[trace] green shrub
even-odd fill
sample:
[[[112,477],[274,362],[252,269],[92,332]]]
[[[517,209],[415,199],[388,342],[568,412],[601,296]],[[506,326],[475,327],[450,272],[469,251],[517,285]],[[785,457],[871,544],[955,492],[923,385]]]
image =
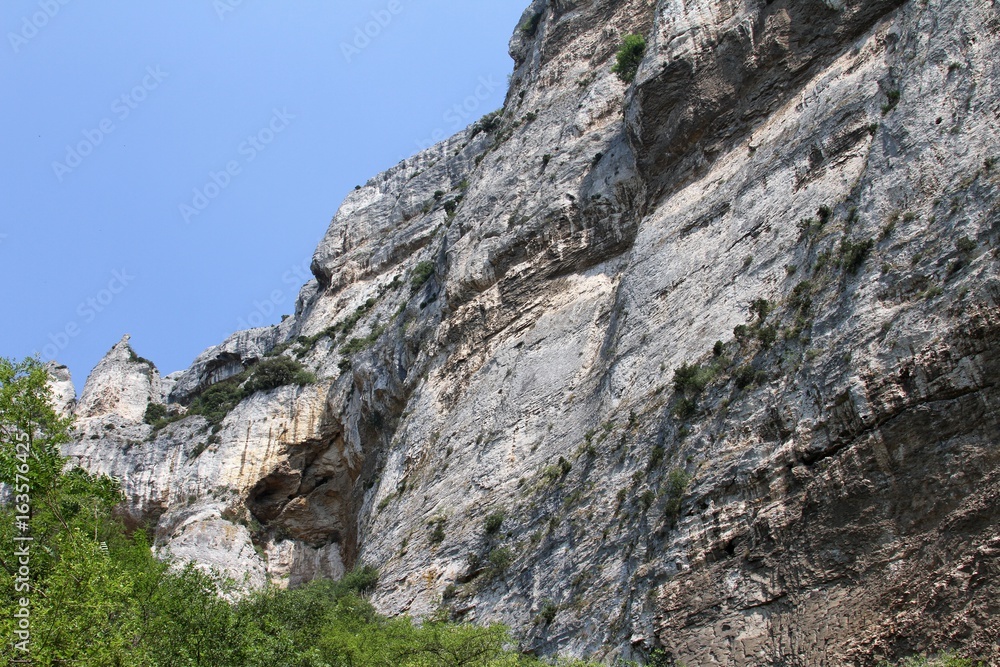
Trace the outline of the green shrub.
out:
[[[377,304],[377,300],[373,298],[369,298],[365,303],[357,307],[355,311],[345,319],[343,323],[338,327],[331,327],[321,332],[320,336],[325,336],[335,337],[338,331],[346,335],[350,333],[361,319]]]
[[[420,289],[430,278],[434,274],[435,266],[433,262],[425,260],[418,263],[414,269],[411,278],[411,287],[414,292]]]
[[[662,463],[666,451],[662,445],[655,445],[652,451],[648,467],[651,470],[657,467]]]
[[[800,282],[795,286],[789,299],[789,304],[796,312],[806,313],[811,309],[812,303],[811,293],[813,289],[813,285],[811,281],[806,280]]]
[[[314,374],[305,370],[299,362],[284,356],[266,358],[251,369],[246,369],[242,373],[210,386],[193,399],[187,414],[204,416],[211,424],[218,426],[232,410],[243,400],[256,392],[274,389],[282,386],[295,385],[302,386],[317,382]]]
[[[711,367],[707,367],[695,364],[685,363],[675,371],[673,379],[674,388],[678,393],[696,395],[700,394],[705,388],[715,377],[715,371]]]
[[[750,364],[746,364],[737,369],[734,375],[734,380],[736,385],[739,389],[743,389],[753,384],[756,379],[756,372]]]
[[[956,250],[962,254],[970,254],[976,249],[977,245],[975,241],[966,236],[963,236],[956,240]]]
[[[646,41],[642,35],[632,34],[626,36],[616,55],[616,62],[612,69],[624,83],[631,83],[646,52]]]
[[[881,110],[883,115],[887,114],[896,107],[900,99],[901,95],[899,90],[894,89],[886,92],[887,102],[883,104]]]
[[[503,511],[495,511],[488,515],[485,520],[485,529],[487,534],[492,535],[499,531],[505,518]]]
[[[485,115],[472,126],[471,131],[471,138],[483,132],[490,133],[500,128],[502,123],[502,119],[503,109],[499,109]]]
[[[756,336],[764,349],[767,349],[771,347],[775,341],[777,336],[777,331],[774,327],[768,326],[766,327],[760,327],[756,332]]]
[[[684,420],[693,418],[697,414],[698,406],[697,402],[694,398],[683,396],[675,403],[673,410],[673,415],[678,419]]]
[[[547,599],[542,602],[539,612],[534,619],[534,623],[537,625],[548,625],[554,620],[559,610],[558,606],[552,601]]]
[[[756,316],[759,322],[763,322],[772,311],[773,309],[773,304],[766,299],[759,298],[756,299],[750,304],[749,309],[751,316]]]
[[[443,516],[430,521],[429,525],[431,529],[429,539],[430,544],[435,545],[439,544],[444,541],[446,536],[445,531],[445,527],[447,520]]]
[[[571,470],[572,466],[564,457],[560,456],[556,464],[547,466],[542,470],[541,475],[544,479],[550,483],[554,482],[568,474]]]
[[[293,385],[303,386],[317,382],[315,375],[305,370],[301,363],[288,357],[281,356],[265,359],[254,367],[244,387],[244,391],[247,396],[260,391],[267,391],[284,386]]]
[[[150,402],[147,406],[144,416],[144,422],[147,424],[153,425],[159,421],[166,418],[167,414],[167,409],[166,405]]]
[[[371,347],[385,331],[385,325],[380,325],[374,327],[370,333],[366,336],[361,338],[356,337],[352,338],[344,345],[340,349],[341,355],[346,356],[354,355]]]
[[[690,475],[682,469],[676,468],[670,472],[667,479],[666,490],[667,501],[665,507],[665,513],[669,516],[676,518],[679,514],[681,505],[683,498],[691,479]]]
[[[496,575],[502,574],[512,564],[515,559],[514,555],[511,549],[507,547],[495,548],[488,554],[487,559],[490,565],[492,572]]]
[[[206,389],[194,399],[187,413],[204,417],[211,423],[217,425],[221,423],[232,409],[246,396],[240,385],[246,377],[246,371],[237,376],[218,383]]]
[[[567,475],[571,470],[572,466],[568,460],[561,456],[560,456],[558,460],[558,466],[563,476]]]
[[[651,490],[647,488],[639,497],[639,503],[643,510],[648,510],[652,505],[655,500],[655,493]]]
[[[857,273],[869,255],[874,246],[874,242],[871,238],[861,241],[853,242],[845,238],[842,242],[840,248],[840,266],[847,271],[851,273]]]
[[[353,594],[365,594],[374,591],[379,579],[379,573],[377,569],[368,565],[362,565],[345,574],[341,579],[334,584],[334,595],[337,597],[343,597]]]
[[[147,359],[136,354],[135,351],[129,348],[129,362],[134,363],[147,365],[155,370],[156,367],[154,363],[148,359]]]
[[[816,234],[822,230],[825,224],[826,220],[821,218],[820,220],[813,218],[806,218],[799,221],[800,238],[807,238]]]

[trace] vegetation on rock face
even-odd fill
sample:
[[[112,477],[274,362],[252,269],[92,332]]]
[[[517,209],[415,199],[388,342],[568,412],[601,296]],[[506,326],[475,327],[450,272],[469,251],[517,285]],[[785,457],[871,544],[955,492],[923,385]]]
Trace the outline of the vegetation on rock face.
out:
[[[503,511],[495,511],[486,517],[485,524],[485,530],[488,535],[493,535],[499,531],[505,518]]]
[[[637,34],[627,35],[616,55],[616,62],[612,69],[624,83],[631,83],[646,52],[646,42],[644,36]]]
[[[129,347],[129,353],[130,359],[128,360],[132,363],[143,364],[148,366],[154,369],[156,368],[155,364],[150,360],[140,356],[133,350]]]
[[[188,410],[188,415],[201,415],[213,424],[220,424],[228,414],[246,395],[240,385],[245,378],[245,373],[210,386],[195,398]]]
[[[490,133],[500,128],[502,121],[503,109],[498,109],[485,115],[472,125],[470,132],[470,139],[481,133]]]
[[[254,366],[232,377],[212,385],[196,396],[188,408],[187,415],[201,415],[214,425],[219,425],[225,418],[241,401],[259,391],[266,391],[289,385],[303,386],[317,382],[316,376],[304,368],[301,363],[287,356],[267,357]],[[169,415],[165,418],[152,423],[158,428],[181,417]],[[150,414],[149,409],[159,412],[159,408],[147,408],[147,419]]]
[[[536,33],[542,18],[542,12],[534,14],[520,25],[520,29],[522,33],[529,37],[533,37]]]
[[[245,384],[244,389],[247,395],[260,391],[265,391],[288,385],[303,386],[317,382],[315,375],[305,370],[299,362],[284,356],[277,357],[263,360],[254,367],[249,379]]]
[[[166,405],[150,402],[147,406],[144,416],[144,422],[147,424],[154,425],[167,417],[168,411]]]
[[[416,265],[413,271],[411,279],[411,289],[415,292],[421,288],[430,278],[433,274],[435,268],[433,263],[429,261],[422,261]]]

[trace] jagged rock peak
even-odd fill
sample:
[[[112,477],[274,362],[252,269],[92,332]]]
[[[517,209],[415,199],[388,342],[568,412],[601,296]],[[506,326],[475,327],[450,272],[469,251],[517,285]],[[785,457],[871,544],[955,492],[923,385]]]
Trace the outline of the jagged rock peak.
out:
[[[148,403],[153,402],[159,403],[164,401],[162,382],[158,371],[153,363],[138,356],[129,344],[131,336],[127,334],[113,346],[92,371],[86,382],[76,409],[76,416],[83,419],[115,414],[129,422],[142,422]]]

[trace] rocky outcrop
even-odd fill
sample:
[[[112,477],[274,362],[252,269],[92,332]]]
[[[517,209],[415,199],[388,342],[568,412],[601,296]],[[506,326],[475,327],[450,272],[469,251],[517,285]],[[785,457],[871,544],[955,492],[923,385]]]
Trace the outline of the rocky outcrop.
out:
[[[82,419],[94,419],[113,415],[130,422],[141,422],[149,402],[163,402],[160,374],[152,363],[137,356],[128,343],[130,336],[126,335],[109,352],[94,369],[85,386],[75,412]]]
[[[997,386],[1000,73],[995,57],[1000,14],[992,3],[953,0],[769,2],[533,1],[510,43],[516,66],[504,109],[373,179],[347,197],[322,240],[293,316],[275,327],[238,333],[165,382],[121,342],[93,372],[77,408],[79,435],[66,450],[86,467],[122,478],[134,521],[154,522],[158,549],[228,572],[249,585],[294,585],[365,561],[383,573],[373,600],[380,611],[508,623],[529,652],[642,658],[659,649],[668,660],[703,665],[841,665],[951,648],[1000,661],[997,621]],[[626,87],[610,70],[622,35],[646,33],[648,50],[634,82]],[[302,364],[317,380],[254,391],[253,369],[280,359]],[[174,421],[156,428],[143,422],[147,404],[164,402]],[[211,413],[226,394],[229,412]]]
[[[51,396],[52,402],[58,414],[65,417],[72,416],[76,407],[76,393],[68,367],[50,361],[46,367],[50,379],[49,384],[52,391]]]

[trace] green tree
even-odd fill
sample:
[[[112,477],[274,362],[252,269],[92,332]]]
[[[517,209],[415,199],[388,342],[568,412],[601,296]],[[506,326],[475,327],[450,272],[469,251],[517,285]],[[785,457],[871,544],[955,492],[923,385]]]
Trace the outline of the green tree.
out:
[[[121,494],[113,481],[76,469],[65,472],[66,462],[58,448],[69,439],[70,420],[59,416],[52,407],[48,373],[37,360],[13,361],[0,358],[0,481],[12,492],[11,501],[0,507],[0,565],[6,574],[0,584],[0,656],[11,660],[27,656],[16,644],[23,619],[15,618],[16,613],[26,614],[30,633],[26,646],[35,664],[55,664],[62,660],[79,665],[131,665],[129,641],[135,629],[133,612],[147,574],[157,576],[148,545],[125,535],[120,522],[112,514]]]

